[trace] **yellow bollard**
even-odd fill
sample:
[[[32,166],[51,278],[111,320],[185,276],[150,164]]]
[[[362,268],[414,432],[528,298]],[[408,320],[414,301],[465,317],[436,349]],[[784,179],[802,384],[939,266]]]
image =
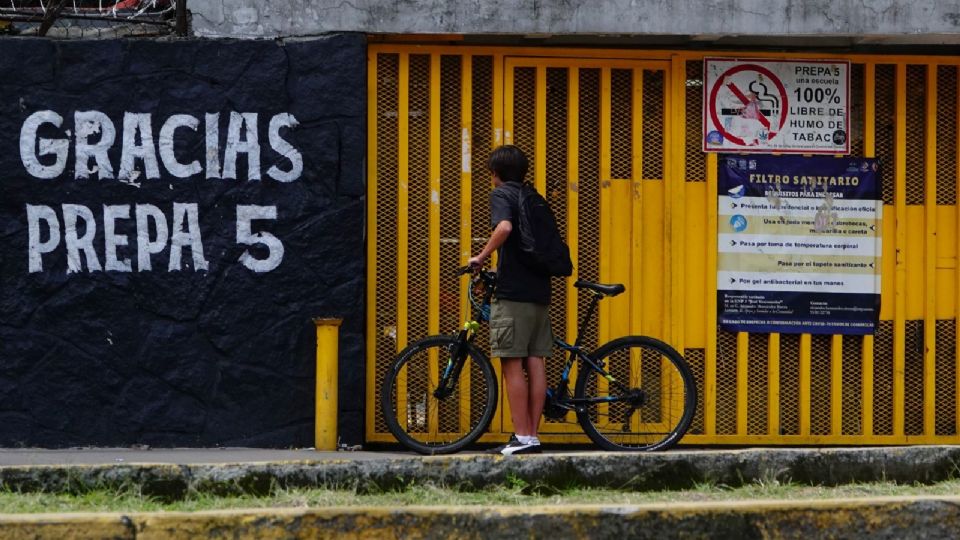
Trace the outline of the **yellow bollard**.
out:
[[[316,318],[315,322],[317,335],[316,360],[316,393],[315,416],[315,450],[322,450],[333,451],[337,449],[338,391],[338,333],[342,320],[333,318]]]

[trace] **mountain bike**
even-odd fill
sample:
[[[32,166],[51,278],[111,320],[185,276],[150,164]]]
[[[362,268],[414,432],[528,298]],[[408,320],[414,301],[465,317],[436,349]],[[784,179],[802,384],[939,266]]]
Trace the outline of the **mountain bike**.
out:
[[[591,304],[578,325],[577,337],[573,345],[555,338],[555,345],[565,352],[566,357],[560,380],[548,390],[543,414],[548,419],[563,420],[572,413],[587,436],[599,447],[612,451],[651,451],[668,449],[680,440],[690,425],[696,408],[695,381],[684,359],[674,348],[659,340],[644,336],[628,336],[615,339],[590,352],[581,347],[581,337],[593,318],[600,300],[624,293],[623,284],[603,284],[579,280],[573,286],[592,295]],[[490,301],[496,284],[496,273],[481,269],[475,271],[466,266],[459,274],[472,273],[468,295],[474,316],[456,334],[431,336],[412,343],[401,351],[387,372],[381,388],[380,405],[388,429],[404,447],[419,453],[430,455],[457,452],[475,442],[486,430],[497,406],[498,395],[496,375],[490,360],[474,343],[481,322],[489,320]],[[569,390],[575,360],[579,360],[573,396]]]

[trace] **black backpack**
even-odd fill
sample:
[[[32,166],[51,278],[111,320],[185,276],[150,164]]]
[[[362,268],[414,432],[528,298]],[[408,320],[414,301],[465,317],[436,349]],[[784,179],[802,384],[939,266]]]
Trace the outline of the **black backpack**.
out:
[[[518,213],[516,221],[516,232],[519,233],[520,258],[524,265],[539,274],[556,277],[566,277],[572,274],[573,268],[568,246],[560,235],[553,212],[544,197],[529,183],[522,183],[518,189]]]

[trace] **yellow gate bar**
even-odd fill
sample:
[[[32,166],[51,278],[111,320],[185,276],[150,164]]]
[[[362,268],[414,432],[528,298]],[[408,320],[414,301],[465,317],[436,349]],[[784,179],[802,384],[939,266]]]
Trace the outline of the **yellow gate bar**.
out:
[[[429,123],[430,127],[429,146],[429,178],[428,235],[429,239],[428,254],[429,273],[428,282],[428,333],[433,336],[439,332],[439,316],[440,258],[440,218],[441,180],[440,147],[441,61],[440,54],[433,54],[430,58]]]
[[[504,59],[502,54],[493,54],[493,143],[494,147],[506,144],[504,133],[505,128],[504,123],[505,106],[504,101],[505,74],[504,63]],[[485,140],[491,134],[481,134]],[[509,76],[512,88],[512,72]],[[486,155],[482,158],[486,161]],[[512,110],[510,116],[512,118]]]
[[[378,247],[377,220],[378,151],[377,141],[378,125],[377,119],[378,91],[377,54],[368,50],[368,64],[367,151],[367,168],[368,172],[367,191],[367,222],[366,226],[367,240],[367,275],[366,292],[367,296],[366,345],[366,357],[368,364],[375,364],[377,356],[376,351],[377,339],[376,318],[375,313],[377,285],[376,273],[377,269],[377,251]],[[376,372],[375,365],[373,370],[368,367],[366,375],[366,393],[368,405],[364,407],[367,427],[375,425],[376,408],[369,405],[370,396],[376,396]]]
[[[873,380],[874,366],[874,335],[866,335],[863,339],[862,362],[862,435],[868,437],[873,435],[873,426],[874,384]],[[865,157],[875,157],[875,63],[869,62],[864,65],[864,151]],[[882,219],[889,219],[889,216],[882,216]],[[876,180],[882,182],[882,176]],[[880,234],[882,239],[882,226]]]
[[[430,129],[428,166],[429,172],[428,225],[428,283],[427,330],[430,335],[439,334],[439,323],[440,245],[440,94],[441,58],[439,54],[431,54],[430,59],[429,92],[429,123]],[[428,355],[428,388],[436,388],[439,382],[439,352],[437,348],[430,348]],[[431,437],[435,437],[439,429],[439,404],[435,407],[431,407],[427,417],[428,431]]]
[[[407,345],[408,270],[409,237],[408,232],[408,217],[409,147],[409,54],[401,54],[399,65],[398,133],[398,183],[397,238],[398,247],[397,254],[397,346],[400,350]]]
[[[861,417],[862,421],[862,436],[873,436],[873,423],[874,383],[873,379],[874,361],[874,343],[873,336],[864,336],[862,352],[862,364],[863,368],[861,385],[862,397]]]
[[[568,70],[567,117],[567,177],[566,196],[567,202],[566,237],[570,252],[570,256],[575,266],[574,275],[566,279],[566,338],[569,343],[577,333],[577,325],[579,314],[578,290],[572,285],[579,272],[579,200],[578,195],[580,187],[579,164],[579,69],[571,66]],[[578,362],[574,362],[571,369],[570,378],[576,380]]]
[[[460,187],[460,245],[459,266],[465,266],[472,254],[472,164],[471,153],[473,145],[471,132],[472,120],[472,56],[466,53],[461,60],[461,164]],[[471,379],[468,372],[461,379],[460,412],[460,427],[470,426],[471,394],[470,389]],[[471,317],[471,308],[467,294],[460,294],[460,322]],[[462,276],[459,283],[461,293],[470,284],[470,276]],[[473,366],[467,366],[468,371]]]
[[[895,91],[895,172],[894,176],[895,184],[896,237],[895,244],[896,259],[895,264],[894,353],[893,386],[893,431],[895,436],[903,436],[905,415],[905,329],[906,307],[906,261],[905,250],[907,245],[906,232],[907,228],[906,209],[906,66],[903,62],[896,64]]]
[[[459,263],[461,267],[465,266],[472,255],[472,169],[473,165],[472,154],[473,143],[472,124],[472,57],[464,54],[461,65],[461,151],[460,228],[460,256]],[[471,308],[467,294],[460,294],[460,317],[463,321],[471,316]],[[470,277],[465,275],[460,277],[460,288],[461,292],[470,282]]]
[[[842,384],[843,380],[842,376],[843,372],[842,366],[843,356],[843,335],[833,335],[831,346],[831,400],[830,407],[831,429],[831,435],[838,436],[842,434],[843,403],[842,399],[843,389]]]
[[[667,203],[667,217],[665,231],[665,246],[669,263],[665,273],[668,292],[664,318],[669,326],[664,329],[664,338],[668,340],[680,351],[684,351],[684,270],[685,210],[687,202],[686,191],[684,139],[686,122],[686,99],[682,97],[686,87],[686,70],[685,61],[680,55],[672,55],[669,73],[664,74],[664,100],[667,114],[662,115],[665,121],[663,142],[665,195]],[[667,141],[676,141],[672,145]]]
[[[643,231],[644,207],[646,203],[643,193],[643,91],[643,67],[637,67],[632,70],[632,106],[631,175],[631,230],[632,238],[630,248],[631,252],[630,271],[631,281],[627,284],[631,302],[630,313],[630,326],[629,330],[631,334],[643,334],[643,299],[642,274],[644,266]]]
[[[937,127],[937,67],[933,63],[926,65],[925,141],[924,168],[926,177],[924,194],[925,214],[925,279],[924,370],[924,390],[923,433],[927,436],[935,436],[936,388],[936,304],[937,226],[937,165],[936,161]]]
[[[801,436],[809,436],[811,433],[811,334],[801,334],[800,339],[799,364],[799,427]]]
[[[703,401],[704,434],[710,436],[716,435],[716,405],[717,325],[717,251],[718,203],[711,202],[718,189],[717,166],[718,159],[716,153],[709,153],[706,158],[706,177],[708,201],[706,205],[708,238],[706,244],[705,264],[706,268],[706,340]]]
[[[409,169],[409,54],[400,54],[398,73],[399,77],[398,94],[398,169],[397,187],[398,191],[397,208],[397,286],[396,290],[397,304],[396,339],[397,349],[402,350],[407,344],[408,269],[409,237],[408,231]],[[397,376],[398,409],[397,414],[402,427],[406,427],[407,370],[403,369]]]
[[[508,145],[513,144],[514,116],[514,70],[513,66],[507,65],[502,70],[503,74],[502,101],[502,107],[503,111],[502,120],[503,131],[504,135],[502,144]]]

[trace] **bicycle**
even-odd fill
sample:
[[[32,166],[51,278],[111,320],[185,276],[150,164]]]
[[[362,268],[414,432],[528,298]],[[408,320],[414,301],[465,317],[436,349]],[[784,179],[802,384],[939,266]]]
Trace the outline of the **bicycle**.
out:
[[[581,337],[594,315],[600,299],[616,296],[626,291],[622,284],[603,284],[579,280],[573,286],[593,294],[590,306],[578,325],[577,338],[572,345],[554,337],[554,344],[564,351],[566,359],[560,379],[555,386],[548,388],[543,416],[560,421],[572,412],[586,435],[599,447],[612,451],[652,451],[669,449],[680,440],[690,426],[696,407],[696,394],[694,378],[681,355],[665,342],[647,336],[627,336],[612,340],[589,353],[581,346]],[[430,336],[412,343],[401,351],[387,373],[381,389],[381,409],[388,428],[401,444],[411,450],[428,455],[454,453],[473,443],[485,432],[496,409],[498,392],[494,370],[489,358],[473,344],[481,321],[489,321],[489,307],[496,281],[495,272],[465,267],[458,274],[473,273],[468,293],[475,319],[466,321],[457,334]],[[579,362],[574,395],[569,396],[570,374],[577,358]]]

